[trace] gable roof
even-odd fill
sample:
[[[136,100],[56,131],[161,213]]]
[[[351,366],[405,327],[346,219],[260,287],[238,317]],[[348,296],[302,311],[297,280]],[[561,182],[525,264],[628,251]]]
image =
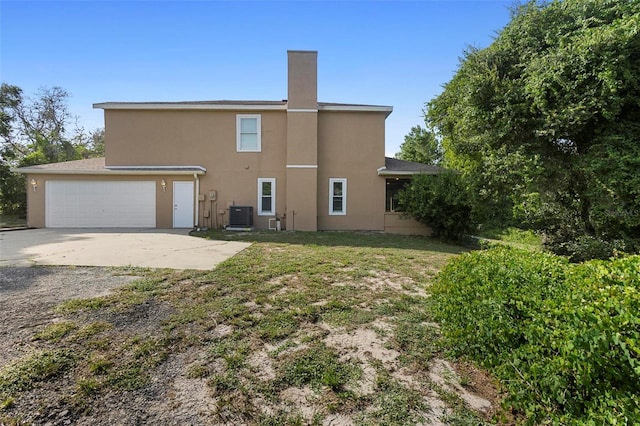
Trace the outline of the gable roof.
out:
[[[15,169],[16,172],[27,174],[72,174],[76,175],[80,174],[93,175],[99,174],[112,175],[134,175],[141,174],[148,175],[171,174],[189,175],[196,174],[203,175],[207,170],[200,166],[105,166],[105,157],[95,158],[30,166]]]
[[[385,157],[385,166],[378,169],[378,175],[382,176],[387,175],[395,176],[402,175],[427,174],[437,174],[446,170],[438,166],[403,160],[389,157]]]
[[[275,101],[251,100],[215,100],[211,101],[190,101],[168,102],[106,102],[93,104],[93,108],[107,110],[247,110],[251,111],[266,110],[281,110],[286,111],[288,106],[287,100]],[[372,112],[385,112],[385,119],[393,110],[392,106],[338,103],[318,102],[318,111]]]

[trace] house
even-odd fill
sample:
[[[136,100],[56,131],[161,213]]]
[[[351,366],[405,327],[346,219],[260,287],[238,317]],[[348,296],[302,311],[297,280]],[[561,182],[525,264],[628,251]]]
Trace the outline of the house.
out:
[[[288,51],[288,99],[276,101],[119,102],[98,103],[93,106],[105,111],[105,157],[21,168],[17,170],[27,175],[28,197],[28,225],[32,227],[152,227],[162,228],[223,227],[240,220],[240,225],[258,229],[317,230],[364,230],[426,234],[430,230],[394,211],[394,193],[415,173],[437,173],[437,167],[385,158],[385,120],[393,110],[390,106],[317,102],[317,51]]]

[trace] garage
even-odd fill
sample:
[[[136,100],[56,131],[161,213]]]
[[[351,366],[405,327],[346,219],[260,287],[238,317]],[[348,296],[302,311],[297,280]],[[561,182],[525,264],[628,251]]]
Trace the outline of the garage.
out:
[[[156,181],[99,181],[85,180],[81,181],[61,180],[46,180],[45,185],[45,226],[52,228],[125,228],[129,227],[142,228],[154,228],[156,224]]]

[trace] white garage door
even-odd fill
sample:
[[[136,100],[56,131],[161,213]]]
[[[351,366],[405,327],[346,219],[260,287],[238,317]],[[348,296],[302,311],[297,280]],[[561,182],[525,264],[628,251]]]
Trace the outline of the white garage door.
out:
[[[46,213],[46,227],[155,227],[156,217],[156,185],[154,181],[46,181]]]

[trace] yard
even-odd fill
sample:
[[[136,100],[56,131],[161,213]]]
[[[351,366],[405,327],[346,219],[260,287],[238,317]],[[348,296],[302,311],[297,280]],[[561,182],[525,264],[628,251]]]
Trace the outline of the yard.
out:
[[[73,283],[79,278],[59,279],[54,278],[87,274],[86,280],[95,283],[97,276],[108,277],[108,288],[118,284],[110,293],[84,299],[59,296],[59,300],[29,297],[29,289],[0,288],[3,312],[12,306],[17,315],[5,315],[6,342],[12,342],[0,366],[0,424],[166,424],[260,424],[264,425],[437,424],[476,425],[491,421],[500,408],[494,380],[469,364],[447,361],[427,306],[429,281],[447,261],[464,249],[423,238],[351,233],[212,233],[207,237],[253,241],[253,245],[209,272],[140,269],[56,268],[29,268],[57,283]],[[24,274],[24,268],[3,268],[2,275]],[[98,294],[95,286],[86,287],[86,295]],[[33,304],[22,310],[15,303]]]

